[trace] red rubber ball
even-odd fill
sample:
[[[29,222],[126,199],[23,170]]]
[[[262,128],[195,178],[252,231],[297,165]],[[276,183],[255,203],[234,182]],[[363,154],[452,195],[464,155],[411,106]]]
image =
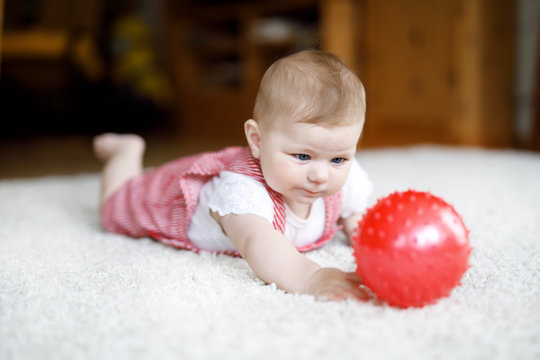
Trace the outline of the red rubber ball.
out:
[[[396,192],[378,200],[376,204],[368,210],[360,222],[358,231],[352,242],[357,265],[357,273],[368,287],[382,300],[392,306],[404,308],[411,307],[419,307],[434,303],[440,298],[448,296],[455,287],[459,285],[463,275],[469,267],[469,257],[472,250],[468,238],[469,233],[460,216],[453,207],[440,198],[429,193],[410,190],[405,192]]]

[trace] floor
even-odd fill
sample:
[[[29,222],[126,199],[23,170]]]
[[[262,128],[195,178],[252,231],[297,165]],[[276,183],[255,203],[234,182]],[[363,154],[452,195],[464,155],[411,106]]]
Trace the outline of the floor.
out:
[[[93,156],[91,145],[93,136],[87,135],[64,135],[50,136],[36,136],[24,138],[4,139],[0,140],[0,179],[25,178],[52,175],[62,175],[99,172],[102,164]],[[215,140],[211,141],[203,141],[195,139],[185,139],[165,134],[146,136],[147,150],[145,156],[145,166],[155,166],[177,157],[198,152],[216,150],[227,145],[226,141]]]
[[[94,156],[92,150],[92,135],[70,134],[72,135],[38,135],[26,137],[0,138],[0,180],[4,179],[25,178],[53,175],[65,175],[81,173],[96,173],[100,171],[102,165]],[[235,144],[239,140],[223,139],[206,139],[184,138],[173,132],[167,133],[162,131],[144,135],[147,145],[144,162],[146,167],[155,166],[178,157],[200,152],[218,150]],[[361,148],[380,147],[363,143]],[[240,143],[236,145],[244,145]]]

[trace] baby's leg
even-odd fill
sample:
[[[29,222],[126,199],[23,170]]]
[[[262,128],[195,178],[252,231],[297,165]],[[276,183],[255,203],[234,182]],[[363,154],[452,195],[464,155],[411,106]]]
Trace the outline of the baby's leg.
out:
[[[95,155],[104,163],[101,178],[101,186],[100,209],[104,205],[105,201],[122,185],[130,179],[138,175],[142,172],[143,166],[142,161],[145,148],[145,142],[140,136],[132,134],[118,134],[109,133],[94,137],[93,146]]]

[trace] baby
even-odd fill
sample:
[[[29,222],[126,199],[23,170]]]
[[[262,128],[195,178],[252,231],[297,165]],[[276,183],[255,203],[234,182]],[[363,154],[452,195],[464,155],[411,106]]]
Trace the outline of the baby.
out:
[[[144,173],[142,162],[145,145],[143,139],[136,135],[105,134],[94,138],[94,152],[104,163],[102,176],[101,208],[103,225],[106,230],[135,237],[150,236],[164,243],[178,248],[238,255],[245,259],[259,278],[288,292],[311,294],[322,300],[369,299],[370,294],[357,275],[334,268],[323,268],[300,253],[321,246],[332,238],[341,226],[349,238],[353,235],[373,188],[366,174],[355,160],[357,144],[363,127],[365,114],[365,95],[362,83],[337,57],[326,52],[311,50],[297,53],[278,60],[265,72],[255,102],[253,119],[247,120],[244,126],[248,147],[230,147],[218,152],[195,155],[176,160]]]

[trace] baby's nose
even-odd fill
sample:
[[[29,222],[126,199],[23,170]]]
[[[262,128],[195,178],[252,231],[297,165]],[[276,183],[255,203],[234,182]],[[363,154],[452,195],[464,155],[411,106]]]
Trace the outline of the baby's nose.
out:
[[[328,179],[328,169],[326,165],[325,164],[313,163],[309,170],[308,176],[308,180],[312,182],[321,183],[326,182]]]

